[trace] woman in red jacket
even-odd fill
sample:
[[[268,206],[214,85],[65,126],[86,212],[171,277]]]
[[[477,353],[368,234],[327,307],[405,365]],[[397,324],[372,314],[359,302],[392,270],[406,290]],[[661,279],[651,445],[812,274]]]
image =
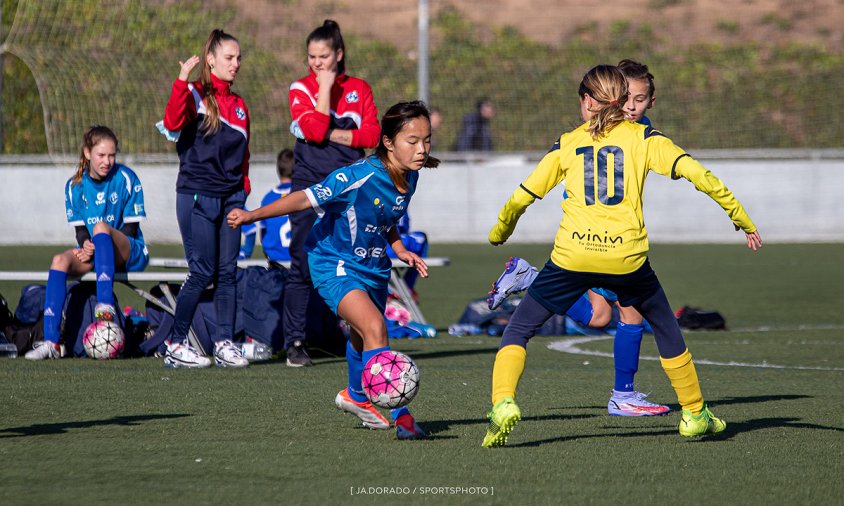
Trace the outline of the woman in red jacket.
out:
[[[292,180],[292,192],[305,189],[321,181],[337,168],[348,165],[364,157],[364,149],[373,148],[379,143],[380,128],[370,86],[364,80],[346,75],[345,67],[346,57],[344,42],[338,23],[327,19],[322,25],[313,30],[306,39],[309,74],[290,85],[289,101],[292,120],[290,131],[298,139],[294,148],[295,163]],[[317,217],[315,210],[309,209],[290,215],[291,231],[291,267],[284,293],[283,328],[288,366],[297,367],[313,365],[305,349],[305,335],[306,317],[312,286],[304,244]]]

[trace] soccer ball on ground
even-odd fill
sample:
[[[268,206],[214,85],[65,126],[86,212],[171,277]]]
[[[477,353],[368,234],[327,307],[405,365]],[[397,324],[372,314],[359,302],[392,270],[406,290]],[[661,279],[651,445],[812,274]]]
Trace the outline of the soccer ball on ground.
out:
[[[83,336],[83,345],[86,352],[89,357],[102,360],[118,358],[124,349],[125,340],[123,331],[116,323],[108,321],[96,321],[87,328]]]
[[[399,352],[388,350],[379,353],[369,359],[365,365],[362,376],[363,391],[372,404],[379,407],[392,409],[407,405],[414,397],[418,391],[419,385],[419,371],[413,360],[408,356]]]

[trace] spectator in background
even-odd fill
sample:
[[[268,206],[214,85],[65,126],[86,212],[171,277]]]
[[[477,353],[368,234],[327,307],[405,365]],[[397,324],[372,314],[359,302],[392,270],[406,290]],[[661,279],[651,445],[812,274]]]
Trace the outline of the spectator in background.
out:
[[[440,109],[433,107],[430,110],[430,119],[432,135],[432,150],[437,144],[437,138],[436,133],[437,129],[441,126],[443,119],[443,115]]]
[[[483,98],[476,103],[476,111],[468,114],[464,116],[462,126],[457,138],[455,149],[457,151],[492,151],[493,147],[490,120],[495,116],[495,109],[492,103],[489,99]]]
[[[344,42],[338,23],[327,19],[323,25],[314,29],[306,38],[306,46],[309,74],[290,85],[289,100],[292,121],[290,131],[298,139],[294,148],[295,162],[291,192],[303,190],[321,181],[334,170],[352,163],[364,157],[364,148],[374,148],[379,143],[380,129],[376,109],[370,86],[364,80],[346,75]],[[311,366],[312,362],[305,349],[306,337],[305,333],[307,309],[313,288],[304,244],[317,218],[316,210],[309,208],[290,214],[291,232],[290,252],[291,267],[284,295],[283,326],[288,367]]]
[[[288,216],[279,216],[260,221],[242,227],[243,242],[238,259],[246,259],[252,256],[257,235],[260,230],[261,242],[264,254],[271,263],[286,262],[290,261],[289,247],[291,238],[290,222]],[[292,150],[284,148],[277,154],[277,173],[279,180],[279,184],[271,189],[262,199],[261,206],[265,206],[270,203],[275,201],[290,193],[292,184],[292,177],[294,162],[294,155]]]

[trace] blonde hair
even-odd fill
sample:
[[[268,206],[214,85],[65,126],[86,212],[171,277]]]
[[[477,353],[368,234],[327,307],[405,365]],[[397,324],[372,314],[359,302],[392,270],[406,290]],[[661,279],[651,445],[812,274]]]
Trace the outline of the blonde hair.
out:
[[[626,119],[622,108],[628,98],[628,88],[627,81],[624,75],[615,65],[598,65],[589,70],[584,76],[579,86],[578,95],[582,101],[587,94],[600,106],[597,110],[589,110],[594,113],[590,121],[588,130],[593,138],[597,140]]]
[[[76,171],[72,179],[72,185],[80,184],[84,173],[88,169],[89,161],[85,155],[85,149],[91,150],[103,140],[112,140],[117,150],[118,146],[118,139],[111,129],[102,125],[93,125],[84,132],[80,149],[80,155]]]
[[[202,67],[200,73],[200,80],[205,96],[204,100],[206,111],[204,119],[200,127],[203,131],[205,137],[212,135],[219,131],[221,124],[219,106],[216,99],[215,91],[211,77],[211,69],[207,62],[208,54],[215,54],[223,41],[231,41],[238,42],[236,38],[220,29],[214,29],[209,36],[203,48],[201,59]]]

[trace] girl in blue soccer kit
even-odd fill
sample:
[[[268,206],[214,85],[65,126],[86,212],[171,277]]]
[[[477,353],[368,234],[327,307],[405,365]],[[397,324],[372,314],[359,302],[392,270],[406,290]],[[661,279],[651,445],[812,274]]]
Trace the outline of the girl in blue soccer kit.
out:
[[[237,39],[217,28],[209,35],[200,58],[195,55],[183,62],[166,107],[163,126],[168,131],[178,133],[177,147],[180,163],[176,187],[177,218],[189,267],[189,274],[177,298],[173,328],[164,362],[165,367],[210,367],[212,361],[187,343],[187,335],[202,293],[210,284],[214,286],[214,303],[217,320],[213,358],[219,367],[244,367],[249,364],[233,341],[235,315],[237,258],[240,245],[240,230],[226,227],[225,217],[231,209],[243,207],[248,192],[249,142],[249,112],[243,99],[231,91],[231,86],[240,68],[241,52]],[[200,81],[188,82],[190,71],[201,64]]]
[[[113,282],[115,271],[128,272],[144,270],[150,258],[139,225],[145,218],[143,188],[136,174],[128,167],[114,163],[119,141],[111,129],[98,125],[88,128],[83,136],[79,161],[76,172],[66,183],[64,195],[68,222],[75,227],[78,247],[67,250],[53,257],[48,277],[44,310],[44,341],[36,343],[33,349],[25,354],[25,359],[38,360],[62,357],[59,332],[68,276],[79,276],[93,270],[97,273],[96,289],[98,303],[94,311],[98,320],[114,321],[116,316],[114,305]]]
[[[364,365],[375,354],[390,349],[384,317],[391,266],[386,247],[390,245],[400,259],[427,278],[427,266],[421,258],[404,247],[395,223],[405,214],[416,187],[419,170],[424,167],[436,167],[440,161],[429,156],[431,137],[429,113],[423,102],[398,102],[382,117],[380,142],[373,155],[336,170],[321,182],[253,211],[233,210],[228,216],[228,224],[234,228],[242,224],[312,208],[319,216],[308,237],[305,245],[314,286],[334,312],[351,326],[351,340],[347,343],[348,385],[336,395],[335,403],[339,409],[357,415],[364,425],[372,429],[389,429],[391,424],[364,396],[361,380]],[[426,436],[406,407],[390,410],[398,439],[417,439]]]

